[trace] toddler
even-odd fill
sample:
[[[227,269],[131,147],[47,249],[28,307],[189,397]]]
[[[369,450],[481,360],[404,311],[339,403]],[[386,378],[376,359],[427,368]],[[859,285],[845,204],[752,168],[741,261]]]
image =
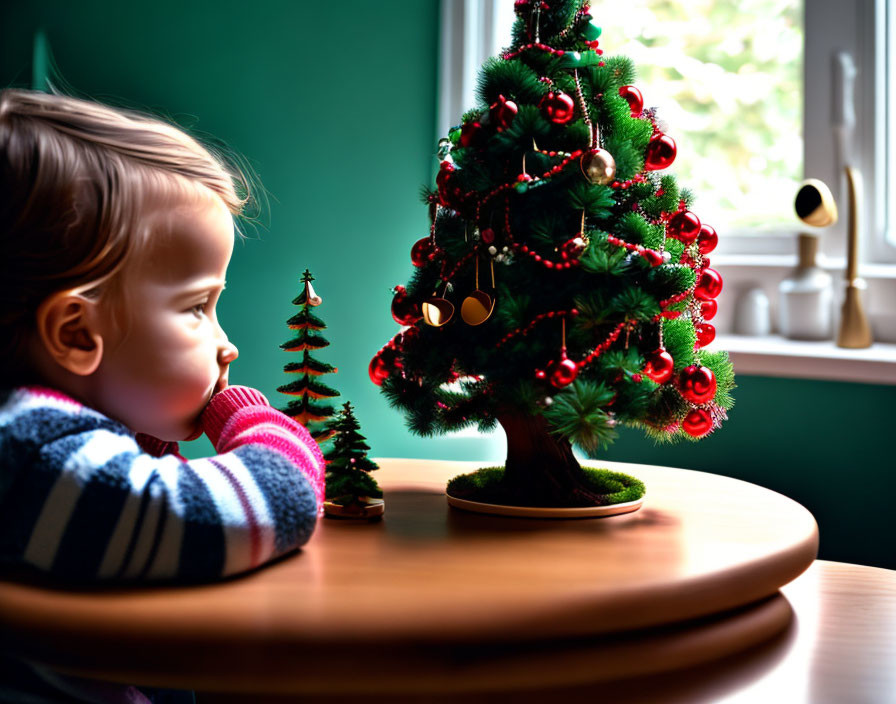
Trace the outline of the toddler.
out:
[[[305,544],[313,530],[323,497],[323,460],[317,445],[302,426],[275,410],[256,389],[228,385],[228,368],[238,355],[215,316],[234,242],[234,218],[247,202],[234,188],[244,177],[179,129],[148,116],[64,96],[9,89],[0,91],[0,561],[75,580],[211,580],[251,569]],[[42,672],[43,683],[87,700],[114,701],[116,693]],[[189,462],[178,454],[177,441],[196,437],[205,432],[219,455]],[[146,701],[133,689],[127,701]]]

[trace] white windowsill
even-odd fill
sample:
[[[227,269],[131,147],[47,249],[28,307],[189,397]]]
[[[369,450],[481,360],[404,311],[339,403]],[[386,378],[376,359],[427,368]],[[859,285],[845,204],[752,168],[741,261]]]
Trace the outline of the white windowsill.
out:
[[[791,340],[775,335],[760,337],[720,334],[709,349],[723,349],[728,351],[736,374],[843,381],[876,384],[896,385],[896,344],[876,343],[865,349],[846,349],[837,347],[833,341],[812,342]]]
[[[737,267],[775,270],[778,269],[793,269],[797,264],[797,254],[777,254],[730,253],[710,256],[712,268],[723,269]],[[896,279],[896,264],[888,263],[864,263],[859,264],[859,276],[868,279]],[[846,263],[844,259],[819,256],[819,266],[835,275],[844,273]]]

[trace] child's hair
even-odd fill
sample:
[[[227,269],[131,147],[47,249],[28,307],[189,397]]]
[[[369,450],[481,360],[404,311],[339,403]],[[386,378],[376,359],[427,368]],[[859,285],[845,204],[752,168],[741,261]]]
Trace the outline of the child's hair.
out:
[[[148,234],[141,222],[144,202],[153,197],[195,193],[199,183],[218,195],[234,215],[240,215],[249,198],[247,177],[232,161],[217,155],[178,128],[149,115],[67,96],[15,89],[0,90],[0,387],[31,381],[26,362],[26,342],[35,324],[35,313],[42,302],[53,293],[78,287],[87,295],[101,295],[131,254],[139,251]]]

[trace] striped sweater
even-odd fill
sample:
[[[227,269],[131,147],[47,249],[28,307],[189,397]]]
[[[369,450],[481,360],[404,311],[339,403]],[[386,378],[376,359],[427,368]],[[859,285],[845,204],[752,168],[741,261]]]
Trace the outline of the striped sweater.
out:
[[[33,386],[0,393],[0,562],[26,565],[62,578],[84,580],[211,580],[251,569],[304,544],[313,531],[323,498],[323,461],[320,450],[304,428],[271,407],[260,391],[235,385],[214,396],[201,419],[202,429],[220,454],[213,457],[189,461],[177,454],[177,445],[137,435],[123,425],[58,392]]]

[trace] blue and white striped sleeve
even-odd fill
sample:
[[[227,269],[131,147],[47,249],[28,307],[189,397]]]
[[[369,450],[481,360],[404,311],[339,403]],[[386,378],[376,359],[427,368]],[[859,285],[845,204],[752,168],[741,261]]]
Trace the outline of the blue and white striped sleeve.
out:
[[[124,427],[85,408],[60,408],[46,402],[0,420],[0,474],[5,475],[0,501],[0,556],[5,561],[20,562],[63,578],[82,580],[207,580],[248,570],[303,544],[311,536],[317,517],[317,501],[308,479],[281,453],[263,446],[245,445],[215,457],[188,462],[172,454],[157,458],[143,451]],[[17,459],[23,465],[11,469],[8,460]]]

